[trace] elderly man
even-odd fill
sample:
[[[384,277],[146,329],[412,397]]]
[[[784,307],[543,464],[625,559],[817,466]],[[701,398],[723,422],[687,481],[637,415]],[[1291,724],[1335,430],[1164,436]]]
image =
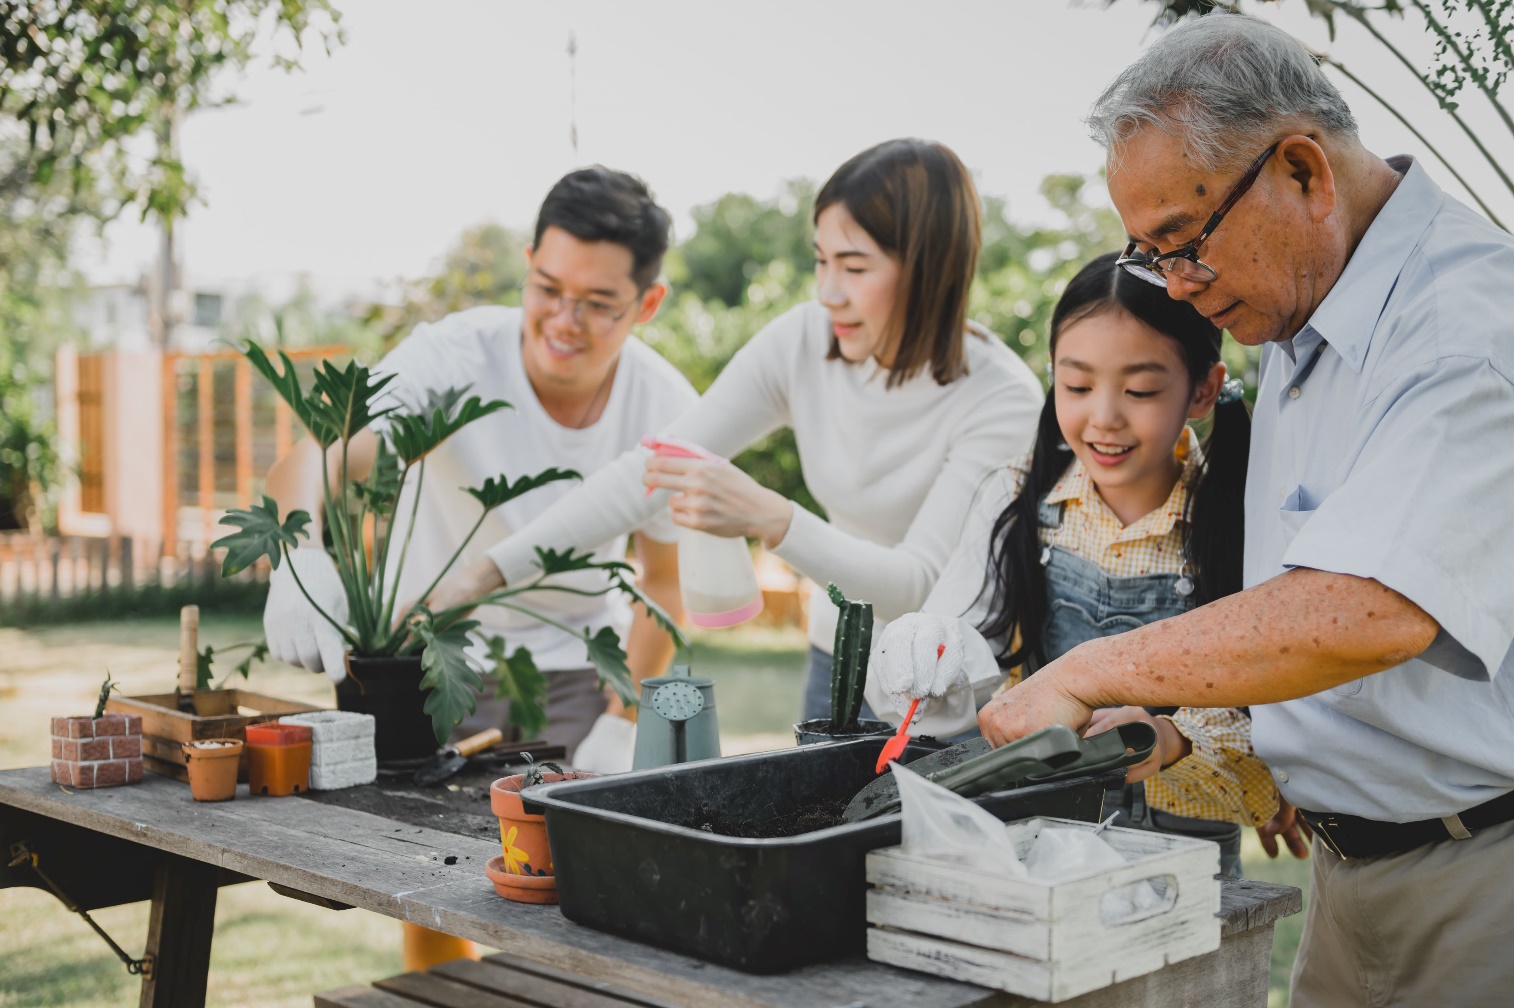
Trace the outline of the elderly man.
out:
[[[1361,146],[1352,113],[1297,40],[1242,15],[1211,15],[1174,29],[1120,76],[1098,101],[1089,123],[1109,154],[1109,189],[1131,241],[1121,265],[1195,307],[1242,343],[1263,346],[1246,503],[1246,590],[1168,621],[1082,645],[983,708],[979,725],[996,745],[1052,723],[1086,724],[1094,707],[1125,705],[1251,706],[1255,747],[1315,835],[1313,895],[1294,974],[1294,1006],[1494,1005],[1514,999],[1514,958],[1505,949],[1510,917],[1507,865],[1514,848],[1514,480],[1514,240],[1451,198],[1410,158],[1379,159]]]

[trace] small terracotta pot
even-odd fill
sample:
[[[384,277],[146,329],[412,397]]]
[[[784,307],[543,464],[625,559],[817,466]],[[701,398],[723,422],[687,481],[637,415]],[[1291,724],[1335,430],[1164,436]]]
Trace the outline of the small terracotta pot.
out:
[[[198,801],[222,801],[232,799],[235,795],[239,765],[244,746],[240,739],[205,739],[183,743],[181,747],[186,758],[189,781],[193,798]],[[226,743],[218,746],[208,747],[203,745],[210,742]]]
[[[553,874],[552,860],[543,815],[524,813],[519,793],[526,778],[523,774],[496,780],[490,787],[491,809],[499,819],[503,854],[503,869],[509,873],[536,876]],[[591,773],[570,772],[565,774],[542,773],[542,783],[598,776]]]
[[[556,904],[558,899],[555,875],[528,875],[504,871],[505,858],[496,856],[488,860],[485,870],[496,891],[501,897],[517,902],[539,904]]]

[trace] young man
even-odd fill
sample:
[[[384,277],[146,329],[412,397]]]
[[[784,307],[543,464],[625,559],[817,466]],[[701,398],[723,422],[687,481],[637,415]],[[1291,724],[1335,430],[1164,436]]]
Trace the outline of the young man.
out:
[[[407,524],[412,510],[419,507],[397,595],[404,601],[419,598],[466,536],[479,510],[465,490],[492,476],[532,474],[552,466],[590,474],[680,414],[697,398],[691,386],[670,364],[630,334],[632,326],[652,319],[667,290],[657,279],[668,243],[669,217],[638,178],[600,166],[569,173],[548,192],[536,224],[521,308],[486,306],[463,311],[415,329],[375,370],[395,375],[388,389],[398,402],[413,408],[431,391],[464,386],[484,400],[503,399],[515,407],[472,423],[430,455],[418,504],[413,479],[401,499],[395,522]],[[511,648],[525,645],[548,680],[548,741],[564,744],[576,767],[609,771],[629,770],[634,724],[611,710],[581,642],[550,626],[493,606],[476,611],[483,634],[501,634]],[[264,616],[271,656],[341,679],[345,673],[341,638],[310,608],[286,566],[274,573]],[[637,679],[661,673],[673,643],[639,608],[634,612],[616,595],[588,597],[546,591],[527,599],[542,614],[574,628],[613,626],[626,642],[629,665]],[[680,615],[674,528],[664,510],[635,533],[644,591],[678,619]],[[272,468],[268,492],[287,507],[320,515],[322,458],[314,442],[303,440]],[[494,510],[459,561],[464,564],[547,509],[574,484],[556,482]],[[331,613],[345,619],[346,604],[334,566],[321,548],[295,550],[292,562],[307,590]],[[478,712],[458,728],[463,733],[506,724],[507,704],[486,687]],[[370,430],[353,439],[348,456],[349,472],[362,479],[371,467],[380,435]],[[625,557],[625,536],[593,550],[599,561]],[[599,588],[597,573],[569,577]],[[306,546],[321,542],[315,529]]]

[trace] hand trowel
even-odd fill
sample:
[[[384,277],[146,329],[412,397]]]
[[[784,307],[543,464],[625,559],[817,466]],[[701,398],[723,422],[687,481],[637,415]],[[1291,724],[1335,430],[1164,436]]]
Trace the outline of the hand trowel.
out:
[[[435,784],[450,777],[467,765],[469,757],[503,741],[503,734],[499,728],[490,728],[442,748],[415,771],[414,784],[421,786]]]

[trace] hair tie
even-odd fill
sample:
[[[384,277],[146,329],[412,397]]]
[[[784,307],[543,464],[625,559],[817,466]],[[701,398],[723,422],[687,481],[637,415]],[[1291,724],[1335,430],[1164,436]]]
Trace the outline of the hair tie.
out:
[[[1217,399],[1217,405],[1227,405],[1242,400],[1245,389],[1243,380],[1239,378],[1230,378],[1223,383]]]

